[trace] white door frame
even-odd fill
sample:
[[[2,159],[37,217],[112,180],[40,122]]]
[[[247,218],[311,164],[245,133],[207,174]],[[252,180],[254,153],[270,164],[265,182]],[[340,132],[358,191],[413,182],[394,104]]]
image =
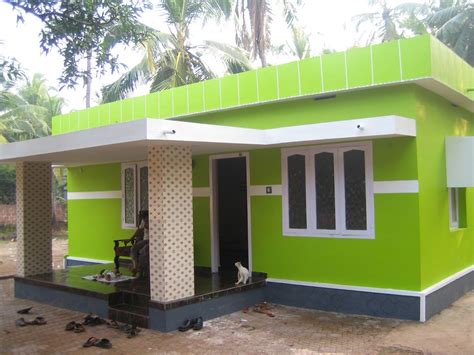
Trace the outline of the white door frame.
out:
[[[209,184],[211,192],[210,199],[210,206],[211,214],[210,212],[211,236],[211,266],[212,272],[218,272],[220,259],[219,250],[218,216],[217,212],[218,210],[217,178],[216,173],[217,160],[231,158],[237,158],[241,157],[245,158],[246,162],[247,208],[247,218],[248,240],[248,268],[251,273],[252,271],[252,248],[251,225],[250,183],[249,162],[249,152],[237,152],[239,153],[234,153],[209,156]]]

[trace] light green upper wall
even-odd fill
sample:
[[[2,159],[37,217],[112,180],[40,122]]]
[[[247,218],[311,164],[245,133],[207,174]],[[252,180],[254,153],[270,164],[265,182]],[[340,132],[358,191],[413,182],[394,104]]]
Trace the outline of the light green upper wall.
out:
[[[435,38],[431,38],[432,62],[432,77],[447,85],[452,89],[457,91],[462,94],[467,96],[472,100],[474,100],[474,69],[466,62],[447,47],[441,42]]]
[[[102,165],[81,166],[83,167],[68,168],[68,191],[72,192],[110,191],[116,191],[121,190],[121,168],[120,164],[100,164]]]
[[[244,109],[210,113],[204,116],[189,116],[182,119],[190,122],[261,129],[266,129],[309,124],[329,122],[387,115],[398,115],[411,118],[416,118],[414,89],[415,85],[405,85],[376,88],[372,88],[368,90],[341,93],[332,99],[316,100],[310,98],[294,101],[280,102],[270,105],[249,107]]]
[[[60,134],[90,128],[145,118],[177,118],[193,114],[207,114],[198,116],[200,120],[208,122],[211,118],[207,113],[233,108],[242,108],[238,112],[246,111],[244,106],[277,101],[287,99],[360,88],[366,88],[424,78],[433,77],[465,95],[467,88],[474,88],[474,72],[470,66],[434,38],[425,35],[417,37],[375,45],[364,48],[353,48],[344,52],[328,54],[299,61],[255,70],[189,85],[103,105],[54,117],[52,124],[53,134]]]
[[[416,141],[418,156],[418,169],[420,216],[421,283],[422,289],[426,288],[459,271],[474,264],[474,188],[466,188],[467,220],[467,228],[451,231],[449,224],[449,209],[448,192],[446,176],[445,141],[445,136],[455,136],[474,135],[474,115],[461,108],[453,106],[450,102],[422,88],[417,88],[416,92],[417,100],[417,136]]]

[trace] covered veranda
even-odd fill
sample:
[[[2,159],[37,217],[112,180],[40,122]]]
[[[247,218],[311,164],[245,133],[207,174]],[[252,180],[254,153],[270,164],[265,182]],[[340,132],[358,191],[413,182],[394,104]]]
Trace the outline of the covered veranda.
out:
[[[146,285],[129,285],[129,291],[149,293],[149,327],[165,331],[174,330],[183,320],[197,313],[206,314],[204,303],[218,300],[219,304],[209,304],[209,308],[219,309],[226,314],[264,299],[263,290],[257,289],[264,284],[264,274],[258,275],[252,284],[239,288],[233,287],[228,278],[217,279],[210,274],[205,282],[216,280],[202,293],[195,280],[206,280],[198,277],[194,266],[193,251],[192,180],[192,155],[245,151],[271,146],[301,145],[337,141],[416,135],[416,129],[414,120],[396,116],[383,116],[363,119],[263,130],[200,124],[167,120],[145,119],[0,146],[0,163],[16,163],[17,173],[17,242],[18,252],[16,290],[17,297],[39,297],[59,304],[68,297],[65,307],[80,306],[83,311],[91,310],[103,315],[110,303],[108,293],[65,282],[75,277],[67,271],[55,274],[51,268],[51,165],[72,166],[143,160],[148,162],[148,199],[150,226],[150,277]],[[244,297],[232,292],[238,289],[252,292]],[[231,297],[224,301],[224,297],[216,299],[215,294]],[[208,317],[221,315],[215,312],[208,312]],[[85,292],[75,292],[70,289],[80,289]],[[45,293],[45,287],[53,291]]]

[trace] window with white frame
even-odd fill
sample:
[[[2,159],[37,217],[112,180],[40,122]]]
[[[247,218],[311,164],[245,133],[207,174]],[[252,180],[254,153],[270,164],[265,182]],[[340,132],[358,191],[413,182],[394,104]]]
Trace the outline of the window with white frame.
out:
[[[137,215],[140,210],[148,210],[148,168],[146,163],[139,162],[141,163],[126,163],[122,164],[121,172],[122,198],[122,228],[135,228],[137,225]]]
[[[359,143],[282,149],[283,212],[283,230],[285,235],[292,236],[320,236],[374,238],[372,150],[370,142]]]
[[[459,189],[457,188],[449,188],[449,200],[450,222],[450,228],[459,228],[460,226],[460,208],[459,193]]]

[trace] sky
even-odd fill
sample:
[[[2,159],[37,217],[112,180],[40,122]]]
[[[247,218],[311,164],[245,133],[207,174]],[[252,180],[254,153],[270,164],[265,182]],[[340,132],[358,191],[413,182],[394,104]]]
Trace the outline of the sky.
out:
[[[299,23],[311,36],[311,43],[312,55],[318,55],[323,48],[338,50],[344,50],[358,44],[363,45],[360,41],[361,34],[356,32],[351,21],[352,17],[358,14],[371,11],[367,0],[306,0],[298,15]],[[47,55],[41,52],[39,45],[39,33],[42,25],[40,21],[31,15],[25,16],[25,22],[17,24],[15,15],[10,6],[0,1],[0,40],[3,44],[0,48],[0,53],[9,57],[14,57],[21,63],[27,74],[42,73],[52,87],[59,87],[58,79],[63,69],[63,61],[61,56],[54,50]],[[233,25],[231,21],[218,24],[210,23],[204,27],[195,25],[191,30],[193,40],[198,42],[206,39],[228,43],[233,43]],[[85,108],[85,89],[80,85],[73,89],[62,89],[59,94],[66,99],[65,112]],[[286,44],[289,40],[289,34],[282,18],[277,17],[279,8],[275,7],[271,35],[274,44]],[[98,104],[97,96],[101,87],[116,80],[120,74],[109,74],[93,79],[93,104]],[[120,53],[119,60],[127,66],[134,66],[140,59],[140,53],[130,48],[117,48]],[[142,18],[143,22],[159,30],[167,31],[167,27],[163,20],[152,11],[144,14]],[[294,60],[296,58],[281,56],[277,58],[270,56],[269,60],[270,64],[277,64]],[[387,0],[388,4],[393,6],[407,1],[399,0]],[[138,88],[134,95],[147,93],[147,87]],[[426,0],[411,0],[411,2],[426,2]]]

